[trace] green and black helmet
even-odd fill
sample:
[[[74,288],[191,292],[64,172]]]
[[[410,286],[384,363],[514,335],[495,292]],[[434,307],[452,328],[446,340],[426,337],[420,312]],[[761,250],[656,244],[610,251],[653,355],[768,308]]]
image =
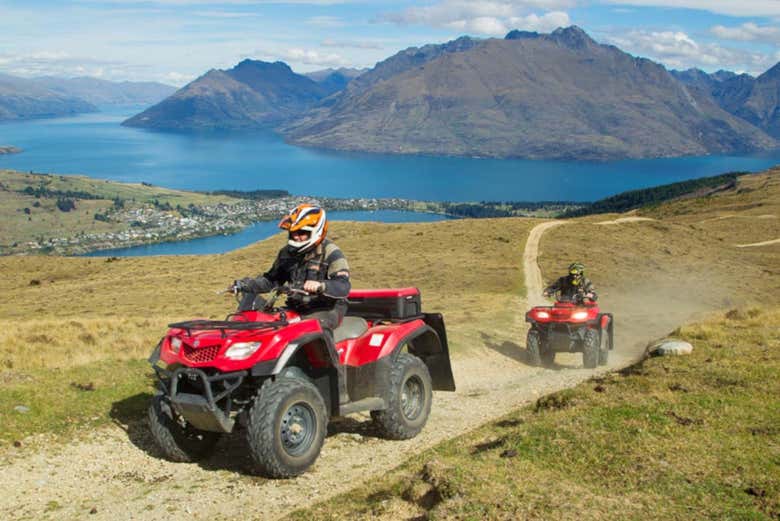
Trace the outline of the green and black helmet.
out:
[[[579,262],[574,262],[568,266],[569,275],[573,285],[579,285],[584,275],[585,266]]]

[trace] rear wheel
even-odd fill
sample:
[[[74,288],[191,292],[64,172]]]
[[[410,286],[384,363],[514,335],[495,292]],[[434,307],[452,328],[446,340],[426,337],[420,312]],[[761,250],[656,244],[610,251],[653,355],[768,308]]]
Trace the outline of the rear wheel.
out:
[[[602,366],[608,364],[609,351],[610,347],[609,328],[603,328],[600,332],[600,347],[599,351],[598,364]]]
[[[528,331],[526,342],[526,347],[528,364],[535,367],[542,366],[541,339],[538,330],[532,329]]]
[[[191,462],[203,458],[209,454],[219,439],[220,434],[196,429],[190,425],[175,413],[165,396],[158,394],[152,398],[148,411],[148,416],[151,434],[167,459],[177,462]]]
[[[327,423],[327,412],[324,401],[316,387],[306,379],[283,377],[265,383],[260,389],[248,414],[246,436],[251,456],[257,472],[269,477],[278,478],[287,478],[299,475],[308,469],[318,457],[325,438]]]
[[[420,432],[427,421],[430,412],[432,401],[432,386],[431,379],[427,366],[417,357],[407,353],[399,353],[391,369],[389,390],[386,398],[387,406],[386,410],[372,411],[371,415],[382,435],[387,438],[399,440],[412,438]]]
[[[589,369],[596,368],[599,362],[600,350],[600,334],[599,330],[593,329],[588,329],[585,334],[583,345],[583,363],[584,367]]]

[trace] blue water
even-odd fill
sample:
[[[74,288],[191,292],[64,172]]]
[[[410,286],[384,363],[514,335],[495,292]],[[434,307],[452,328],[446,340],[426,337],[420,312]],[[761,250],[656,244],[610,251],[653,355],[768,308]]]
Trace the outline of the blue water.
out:
[[[143,108],[135,107],[73,117],[0,124],[0,143],[23,147],[24,153],[0,157],[0,167],[54,173],[74,173],[129,182],[146,182],[167,187],[196,190],[231,189],[284,189],[296,195],[343,197],[397,197],[426,200],[472,201],[487,200],[520,201],[563,200],[590,201],[624,191],[731,171],[759,171],[780,162],[780,151],[746,156],[714,156],[609,162],[605,163],[482,159],[331,152],[290,146],[273,133],[232,134],[228,133],[165,133],[121,127],[119,122]]]
[[[186,255],[193,255],[223,253],[246,246],[280,233],[275,220],[274,222],[258,222],[235,234],[213,236],[185,241],[161,243],[93,252],[86,255],[91,257],[108,256]],[[328,216],[331,221],[373,221],[389,223],[420,222],[432,222],[447,219],[447,217],[434,214],[387,210],[376,211],[339,211],[329,212]]]

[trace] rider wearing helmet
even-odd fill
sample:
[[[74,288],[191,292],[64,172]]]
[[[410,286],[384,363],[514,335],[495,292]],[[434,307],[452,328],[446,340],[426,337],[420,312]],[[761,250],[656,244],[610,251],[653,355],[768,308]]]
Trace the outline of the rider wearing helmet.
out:
[[[584,274],[585,266],[579,262],[574,262],[568,266],[568,275],[559,278],[556,282],[549,286],[544,291],[544,296],[550,296],[559,291],[562,298],[567,299],[587,298],[595,301],[597,298],[593,284]]]
[[[291,287],[305,290],[306,296],[295,293],[288,296],[286,305],[308,318],[317,318],[325,329],[333,330],[341,323],[347,307],[346,298],[351,288],[349,267],[341,250],[327,238],[328,223],[324,209],[310,204],[300,204],[280,221],[279,228],[288,231],[288,244],[280,250],[271,268],[261,276],[234,281],[233,288],[244,293],[238,310],[253,309],[256,297],[286,283]]]

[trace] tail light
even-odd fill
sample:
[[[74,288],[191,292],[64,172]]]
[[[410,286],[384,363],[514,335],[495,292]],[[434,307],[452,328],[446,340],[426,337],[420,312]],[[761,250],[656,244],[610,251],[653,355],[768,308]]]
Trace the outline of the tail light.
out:
[[[542,311],[540,310],[535,313],[537,319],[549,319],[550,317],[550,313],[546,311]]]

